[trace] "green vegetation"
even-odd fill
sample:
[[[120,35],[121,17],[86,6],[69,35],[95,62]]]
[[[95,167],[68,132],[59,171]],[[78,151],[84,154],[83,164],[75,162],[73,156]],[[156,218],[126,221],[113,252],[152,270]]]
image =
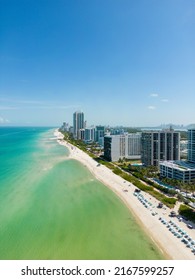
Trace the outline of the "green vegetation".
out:
[[[177,199],[172,197],[168,197],[157,191],[153,189],[152,191],[149,191],[149,193],[164,204],[170,208],[174,208],[175,204],[177,200]]]
[[[187,140],[187,131],[179,131],[180,133],[181,140]]]
[[[115,175],[121,175],[119,176],[123,175],[123,171],[120,169],[116,167],[113,169],[113,173],[117,174]]]
[[[124,171],[125,170],[128,170],[131,174],[140,180],[143,181],[148,185],[152,187],[153,187],[166,195],[173,196],[177,194],[177,192],[173,189],[171,189],[161,186],[147,178],[153,178],[158,177],[158,171],[157,167],[153,166],[145,167],[139,166],[135,166],[129,165],[128,168],[127,168],[123,166]],[[156,194],[153,195],[157,198],[158,195]]]
[[[158,191],[155,190],[152,186],[142,183],[140,180],[133,176],[126,173],[120,169],[116,167],[113,171],[114,173],[120,176],[127,181],[130,182],[141,190],[146,192],[150,194],[157,199],[170,208],[173,208],[177,200],[177,199],[172,197],[168,197]]]
[[[111,163],[107,161],[106,162],[103,158],[99,157],[94,157],[94,161],[95,160],[100,164],[104,165],[110,169],[112,170],[115,169],[115,166]]]
[[[135,166],[123,159],[118,162],[117,165],[121,167],[123,170],[128,172],[137,178],[152,186],[162,192],[168,195],[172,195],[173,196],[177,194],[177,192],[173,189],[164,187],[157,184],[148,179],[149,178],[158,178],[162,183],[178,188],[182,191],[187,192],[191,192],[195,191],[195,181],[193,181],[189,183],[185,183],[181,181],[174,179],[164,178],[160,178],[160,176],[158,168],[154,166],[142,167],[144,166]]]
[[[183,216],[193,222],[195,222],[195,211],[191,208],[186,205],[181,204],[179,209],[179,213],[182,217]]]
[[[143,131],[139,128],[125,127],[124,126],[124,130],[129,133],[137,133]]]
[[[187,192],[185,193],[190,192],[191,192],[195,191],[195,181],[191,181],[190,183],[185,183],[182,181],[174,179],[164,178],[160,178],[160,180],[164,183],[178,188],[182,191]]]

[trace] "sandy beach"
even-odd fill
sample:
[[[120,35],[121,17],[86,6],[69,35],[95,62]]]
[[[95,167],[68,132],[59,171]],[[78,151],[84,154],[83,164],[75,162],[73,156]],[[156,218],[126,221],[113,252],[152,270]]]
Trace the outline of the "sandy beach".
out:
[[[161,217],[168,222],[168,221],[172,221],[185,231],[195,241],[195,229],[189,229],[184,221],[180,221],[176,218],[170,218],[169,215],[172,210],[166,207],[161,208],[157,208],[159,201],[150,195],[142,191],[142,195],[152,204],[152,208],[145,208],[144,206],[138,199],[134,194],[135,186],[122,178],[113,173],[110,169],[102,165],[98,165],[96,161],[94,160],[84,152],[67,142],[63,140],[63,136],[57,129],[54,134],[59,144],[63,145],[69,149],[69,158],[77,160],[89,169],[92,174],[100,181],[105,185],[111,189],[125,204],[127,206],[138,222],[148,235],[156,244],[164,255],[166,259],[181,260],[195,260],[195,255],[191,251],[181,240],[183,238],[178,238],[170,232],[166,225],[162,223],[158,218]],[[174,210],[177,210],[178,205],[176,205]],[[152,215],[155,211],[156,215]]]

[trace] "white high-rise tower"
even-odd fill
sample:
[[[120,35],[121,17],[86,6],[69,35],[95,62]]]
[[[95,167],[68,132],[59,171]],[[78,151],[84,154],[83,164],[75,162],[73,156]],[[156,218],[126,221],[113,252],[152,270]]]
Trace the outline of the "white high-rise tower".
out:
[[[79,111],[78,111],[74,113],[73,116],[73,134],[75,139],[81,139],[80,132],[81,129],[84,129],[84,113]]]

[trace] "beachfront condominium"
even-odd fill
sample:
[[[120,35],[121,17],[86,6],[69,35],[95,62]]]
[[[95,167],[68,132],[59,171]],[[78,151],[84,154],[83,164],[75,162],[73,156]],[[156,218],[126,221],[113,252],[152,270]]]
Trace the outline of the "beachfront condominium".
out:
[[[175,160],[179,160],[180,158],[180,133],[175,131],[172,129],[166,129],[168,130],[154,131],[146,131],[142,132],[141,141],[141,155],[142,163],[147,166],[159,166],[160,161]]]
[[[188,157],[187,161],[164,161],[160,162],[160,173],[161,177],[164,177],[172,179],[176,179],[180,180],[184,182],[190,182],[195,179],[195,129],[189,129],[188,132]]]
[[[119,135],[105,135],[104,138],[104,158],[110,161],[117,161],[124,158],[131,159],[140,159],[141,157],[141,150],[140,152],[141,144],[141,134],[139,133],[129,133],[131,134],[125,133],[127,134]]]
[[[82,132],[80,130],[84,129],[85,124],[84,121],[84,113],[79,111],[76,111],[73,115],[73,135],[75,139],[81,139],[82,137],[81,138]]]

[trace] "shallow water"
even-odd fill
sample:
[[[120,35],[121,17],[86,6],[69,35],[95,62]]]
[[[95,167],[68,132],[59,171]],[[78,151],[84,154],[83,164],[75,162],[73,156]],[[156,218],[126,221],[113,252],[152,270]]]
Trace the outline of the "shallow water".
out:
[[[129,211],[115,194],[101,183],[95,179],[87,169],[77,161],[68,159],[68,152],[66,148],[59,145],[53,137],[54,130],[41,128],[0,128],[0,154],[1,158],[0,171],[0,259],[121,259],[163,259],[162,255],[150,239],[146,236]]]

